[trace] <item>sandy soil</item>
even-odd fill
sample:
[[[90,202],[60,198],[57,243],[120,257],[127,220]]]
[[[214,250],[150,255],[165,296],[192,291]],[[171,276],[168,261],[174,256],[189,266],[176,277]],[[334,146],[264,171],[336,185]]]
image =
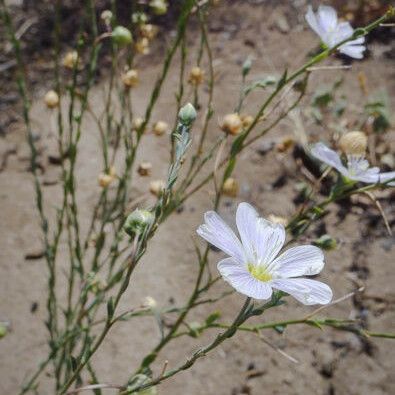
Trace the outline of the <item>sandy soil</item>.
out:
[[[395,351],[390,340],[362,340],[353,334],[305,327],[292,327],[280,335],[273,331],[266,334],[268,340],[300,361],[294,364],[250,334],[239,334],[199,362],[191,369],[162,384],[158,391],[162,394],[230,394],[382,395],[395,393],[394,361]],[[12,331],[0,341],[0,389],[2,394],[15,394],[21,383],[46,354],[45,306],[46,268],[43,259],[26,260],[24,255],[40,250],[40,238],[31,177],[28,171],[27,149],[21,124],[16,124],[2,141],[2,153],[12,150],[0,175],[1,222],[0,253],[1,264],[0,287],[0,319],[12,322]],[[277,75],[285,67],[293,68],[302,63],[308,51],[318,42],[312,32],[301,28],[303,6],[298,7],[297,19],[292,8],[233,3],[219,7],[211,17],[210,30],[218,78],[215,96],[215,118],[231,110],[237,102],[241,63],[249,54],[255,58],[251,79],[268,73]],[[383,222],[379,219],[373,226],[368,213],[356,207],[342,219],[337,216],[340,206],[334,206],[325,221],[327,232],[338,238],[339,246],[335,251],[327,253],[327,264],[321,278],[332,286],[336,298],[354,290],[357,283],[366,287],[364,295],[328,309],[323,315],[353,318],[363,316],[369,329],[377,331],[393,331],[395,294],[394,239],[387,236]],[[123,300],[121,309],[138,306],[146,295],[151,295],[163,306],[173,299],[175,304],[182,304],[188,296],[187,290],[193,283],[197,268],[191,241],[204,212],[211,207],[212,186],[208,186],[186,203],[182,213],[173,215],[152,240],[147,254],[136,271],[133,282]],[[236,175],[242,185],[238,199],[225,198],[220,209],[221,214],[231,222],[238,202],[246,200],[257,206],[263,215],[273,214],[287,216],[294,212],[295,182],[304,178],[295,171],[295,163],[290,153],[282,154],[270,152],[263,156],[259,153],[263,143],[258,142],[240,157]],[[93,360],[103,382],[122,382],[157,341],[158,333],[153,319],[145,318],[117,325]],[[347,81],[342,88],[356,107],[362,102],[357,75],[361,70],[367,75],[368,89],[386,88],[390,92],[395,92],[394,63],[382,55],[388,47],[372,42],[370,59],[353,63],[351,71],[344,72]],[[78,169],[78,199],[83,226],[87,225],[92,200],[98,193],[97,172],[101,165],[97,155],[98,136],[92,120],[87,119],[84,125]],[[210,340],[215,334],[211,330],[198,339],[183,338],[164,351],[154,369],[160,370],[164,360],[168,359],[170,368],[180,362],[198,346]],[[51,113],[38,101],[33,108],[32,117],[42,148],[42,159],[45,164],[53,142]],[[166,139],[147,136],[140,158],[152,161],[154,168],[152,178],[164,177],[168,152]],[[155,54],[142,60],[142,81],[136,92],[136,113],[143,110],[148,90],[159,69]],[[197,321],[216,309],[222,310],[224,321],[231,318],[243,302],[241,295],[233,295],[216,306],[198,308],[189,321]],[[173,122],[173,115],[169,116],[177,75],[173,72],[167,82],[154,118]],[[289,299],[288,304],[259,319],[268,320],[303,316],[313,311]],[[293,120],[287,119],[267,136],[265,141],[279,141],[280,137],[294,132]],[[339,71],[313,74],[310,95],[320,83],[335,81]],[[50,206],[60,198],[60,184],[44,186],[46,203]],[[58,170],[55,165],[46,164],[43,179],[55,179]],[[278,13],[287,17],[289,25],[285,33],[274,22]],[[304,124],[307,135],[320,136],[325,132],[313,124]],[[146,179],[136,178],[135,196],[147,191]],[[41,381],[40,394],[53,394],[45,375]],[[100,106],[101,84],[92,91],[92,103]],[[387,199],[383,204],[394,225],[394,209]],[[213,121],[209,131],[211,141],[220,132]],[[315,228],[303,238],[307,242],[316,237]],[[255,95],[248,107],[252,110],[258,104]],[[275,182],[283,173],[287,176],[278,187]],[[221,255],[213,253],[211,262],[213,266]],[[216,291],[228,289],[223,282]],[[339,60],[331,59],[329,63],[338,65]],[[191,33],[190,46],[196,45]]]

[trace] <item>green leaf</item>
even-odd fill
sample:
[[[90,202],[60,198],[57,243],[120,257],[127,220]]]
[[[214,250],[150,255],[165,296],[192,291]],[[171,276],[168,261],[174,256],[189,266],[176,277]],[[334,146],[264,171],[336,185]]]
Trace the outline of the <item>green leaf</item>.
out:
[[[221,317],[221,313],[218,311],[211,313],[206,319],[206,325],[209,326],[219,319]]]

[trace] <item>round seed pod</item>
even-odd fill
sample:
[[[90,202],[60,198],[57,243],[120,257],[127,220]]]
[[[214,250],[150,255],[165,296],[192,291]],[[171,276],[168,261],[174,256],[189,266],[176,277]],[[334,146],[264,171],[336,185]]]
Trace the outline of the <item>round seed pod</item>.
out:
[[[155,180],[151,182],[150,185],[149,189],[152,194],[159,197],[162,194],[165,187],[166,186],[164,181],[162,180]]]
[[[134,87],[138,84],[139,80],[138,75],[138,71],[135,69],[129,69],[123,74],[122,75],[122,81],[125,86],[125,87],[130,88]]]
[[[242,121],[240,117],[237,113],[234,113],[230,114],[226,114],[221,123],[221,129],[226,133],[233,135],[237,135],[241,132],[242,128]]]
[[[200,67],[196,66],[192,68],[189,74],[188,81],[191,85],[196,86],[200,85],[203,82],[204,78],[204,73],[202,69]]]
[[[235,178],[230,177],[226,179],[223,185],[223,193],[228,196],[232,197],[236,197],[237,196],[239,191],[239,187],[238,183]]]
[[[345,134],[340,138],[339,142],[339,146],[342,151],[347,155],[353,155],[364,156],[366,152],[367,146],[367,136],[363,132],[357,131],[353,131]]]
[[[139,175],[143,176],[147,176],[151,175],[152,168],[152,164],[149,162],[141,162],[139,166],[137,172],[138,170]]]
[[[44,101],[47,107],[52,109],[53,108],[57,107],[59,104],[59,95],[53,90],[51,90],[47,92],[44,97]]]
[[[166,122],[162,121],[158,121],[154,124],[153,129],[153,131],[155,135],[160,136],[168,132],[169,130],[169,126]]]

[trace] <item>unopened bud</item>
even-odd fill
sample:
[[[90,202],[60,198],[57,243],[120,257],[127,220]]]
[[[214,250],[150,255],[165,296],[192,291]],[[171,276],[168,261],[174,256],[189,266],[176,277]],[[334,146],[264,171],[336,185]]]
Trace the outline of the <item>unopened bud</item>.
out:
[[[251,58],[249,56],[244,62],[242,66],[242,73],[243,77],[246,77],[250,71],[252,64]]]
[[[158,29],[155,25],[151,24],[142,24],[139,29],[140,29],[140,33],[142,37],[146,38],[149,40],[151,40],[156,36]]]
[[[313,244],[322,249],[327,250],[332,250],[336,248],[337,246],[337,241],[329,235],[328,234],[324,234],[326,235],[323,235],[319,238],[314,241]]]
[[[149,4],[153,11],[156,15],[162,15],[166,13],[167,11],[168,6],[166,1],[164,0],[151,0],[151,2]]]
[[[162,180],[155,180],[151,182],[150,185],[149,189],[152,194],[158,197],[161,196],[166,186],[164,181]]]
[[[204,78],[204,73],[202,69],[200,67],[196,66],[191,69],[188,79],[188,82],[192,85],[197,86],[201,84],[203,82]]]
[[[146,55],[150,53],[149,42],[149,40],[145,37],[143,37],[138,40],[135,43],[134,47],[137,53],[141,54]]]
[[[153,127],[153,131],[155,135],[160,136],[168,132],[169,128],[169,126],[166,122],[162,121],[159,121],[155,123]]]
[[[132,41],[132,35],[130,31],[125,27],[121,26],[116,26],[112,32],[111,36],[112,36],[113,41],[119,45],[127,45],[131,43]]]
[[[138,171],[139,175],[144,176],[149,176],[151,173],[152,168],[152,164],[149,162],[142,162],[138,167]]]
[[[233,113],[231,114],[227,114],[223,119],[221,125],[221,129],[225,132],[232,135],[236,135],[240,133],[242,126],[242,121],[240,117],[237,113]]]
[[[239,190],[239,186],[237,181],[233,178],[230,177],[226,179],[223,185],[223,193],[228,196],[232,197],[236,197],[238,194]]]
[[[7,326],[5,324],[0,322],[0,339],[4,337],[5,335],[6,337],[7,331]]]
[[[44,101],[48,108],[54,108],[58,106],[59,104],[59,95],[53,90],[51,90],[47,92],[44,97]]]
[[[366,152],[367,146],[367,136],[363,132],[357,131],[353,131],[345,134],[341,137],[339,141],[339,145],[342,151],[347,155],[353,155],[364,156]]]
[[[191,103],[188,103],[180,109],[179,114],[179,119],[182,124],[186,125],[190,125],[196,119],[197,115],[196,111],[194,107]]]
[[[153,214],[148,210],[144,210],[136,209],[128,216],[123,227],[125,232],[131,237],[137,234],[141,234],[149,226],[153,224],[155,218]]]
[[[124,85],[129,88],[134,87],[138,84],[139,79],[138,78],[138,71],[135,69],[129,69],[129,70],[125,72],[122,76],[122,80]]]
[[[69,51],[64,57],[62,62],[63,66],[67,68],[72,69],[76,68],[79,64],[79,59],[78,52],[76,51]]]

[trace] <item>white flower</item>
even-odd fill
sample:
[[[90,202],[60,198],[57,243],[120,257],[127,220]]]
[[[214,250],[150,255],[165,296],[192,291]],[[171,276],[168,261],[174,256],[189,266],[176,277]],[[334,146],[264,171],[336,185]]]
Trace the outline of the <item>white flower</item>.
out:
[[[322,143],[316,143],[311,151],[313,156],[339,171],[344,176],[349,179],[366,183],[385,183],[390,180],[395,178],[395,172],[380,173],[379,167],[369,167],[369,163],[363,156],[357,155],[347,155],[347,166],[343,165],[342,161],[339,154],[333,150],[327,147]],[[389,182],[385,185],[395,186],[395,180],[393,182]]]
[[[230,256],[218,263],[218,269],[225,280],[239,292],[248,296],[259,300],[271,298],[273,288],[288,293],[305,305],[322,304],[328,304],[332,297],[332,291],[327,285],[318,281],[297,277],[308,275],[314,275],[320,272],[324,265],[324,257],[322,251],[315,246],[307,245],[290,248],[279,256],[278,255],[284,244],[286,236],[284,226],[270,222],[260,217],[252,206],[246,203],[240,203],[236,215],[236,222],[241,241],[216,212],[210,211],[205,214],[205,223],[198,228],[197,233],[206,240]]]
[[[349,38],[353,35],[354,31],[349,22],[339,22],[337,16],[335,9],[329,6],[320,5],[316,14],[315,14],[311,6],[308,7],[308,10],[305,16],[306,20],[312,29],[316,32],[323,42],[328,48],[332,48],[341,42]],[[362,59],[364,50],[366,49],[364,45],[362,45],[365,41],[365,37],[361,37],[343,44],[337,49],[342,53],[356,59]]]

